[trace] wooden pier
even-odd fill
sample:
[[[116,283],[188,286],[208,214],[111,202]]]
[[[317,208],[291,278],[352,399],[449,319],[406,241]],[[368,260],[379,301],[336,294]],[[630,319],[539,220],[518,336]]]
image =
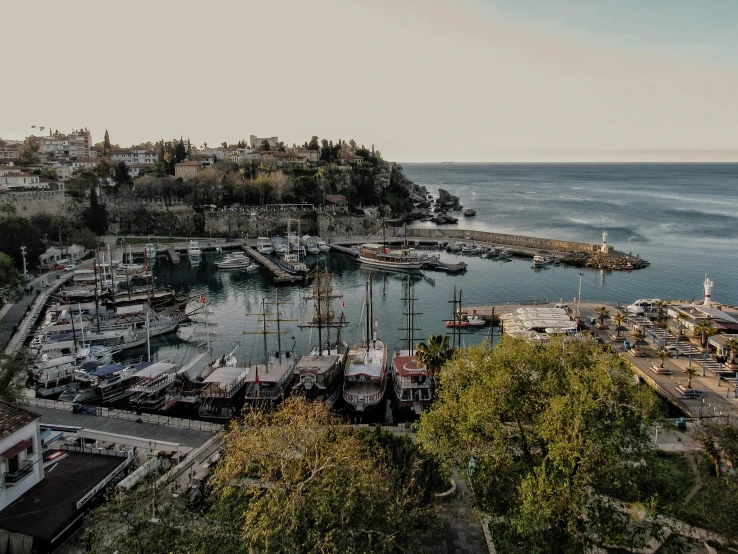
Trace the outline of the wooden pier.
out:
[[[242,246],[245,253],[255,261],[268,270],[272,275],[276,283],[292,283],[304,281],[305,277],[293,275],[281,269],[281,268],[266,257],[262,255],[253,248],[249,246]]]
[[[172,247],[171,247],[167,249],[167,253],[170,259],[173,264],[179,264],[180,262],[180,257],[176,250]]]
[[[461,313],[468,315],[473,315],[475,314],[486,321],[494,324],[498,323],[501,315],[515,312],[520,308],[534,306],[545,308],[553,308],[556,304],[548,302],[548,298],[541,300],[533,300],[514,303],[503,303],[496,305],[470,306],[462,306]]]
[[[331,244],[330,246],[332,250],[335,250],[344,254],[354,257],[358,257],[358,249],[355,249],[355,247],[349,247],[336,244]]]

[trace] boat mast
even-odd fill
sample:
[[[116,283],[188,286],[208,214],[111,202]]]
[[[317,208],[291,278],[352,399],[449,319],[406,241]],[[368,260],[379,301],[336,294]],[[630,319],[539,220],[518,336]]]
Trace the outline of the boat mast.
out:
[[[150,362],[151,360],[150,336],[150,334],[149,311],[147,309],[146,314],[146,333],[147,355],[147,361]]]
[[[115,282],[113,269],[112,258],[112,254],[110,249],[110,245],[108,243],[108,251],[110,268],[111,286],[111,292],[113,308],[116,309],[115,290]]]
[[[148,256],[147,247],[144,247],[144,269],[146,277],[146,284],[148,307],[151,311],[151,296],[149,282],[149,275]],[[130,296],[130,287],[129,289],[129,298]]]
[[[269,364],[269,360],[267,340],[267,334],[266,330],[267,326],[266,311],[266,303],[264,298],[262,298],[262,303],[263,325],[263,340],[264,344],[265,364],[265,372],[268,373]]]
[[[373,303],[373,294],[372,279],[372,275],[370,272],[369,277],[369,310],[371,313],[370,321],[372,325],[372,329],[371,334],[372,340],[374,340],[373,326],[374,322]]]
[[[317,311],[318,323],[319,351],[319,355],[322,355],[322,320],[321,297],[321,292],[320,269],[316,267],[316,277],[315,284],[317,295]]]
[[[365,334],[367,351],[368,350],[370,341],[370,320],[369,297],[369,280],[367,280],[365,287],[366,287],[365,296],[366,318],[366,330]]]
[[[277,319],[276,318],[277,327],[277,333],[278,349],[277,353],[278,363],[282,364],[281,363],[282,359],[281,344],[281,336],[280,319],[279,296],[279,288],[275,289],[276,297],[276,313]]]
[[[94,295],[96,311],[97,331],[100,332],[100,320],[99,307],[98,284],[98,278],[97,266],[99,253],[96,247],[95,258],[93,263],[94,277]]]

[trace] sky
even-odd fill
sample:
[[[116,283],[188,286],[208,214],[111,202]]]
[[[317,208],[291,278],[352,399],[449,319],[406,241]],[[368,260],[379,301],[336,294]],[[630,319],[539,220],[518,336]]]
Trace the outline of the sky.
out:
[[[284,0],[116,1],[13,2],[3,7],[4,30],[3,82],[0,86],[0,138],[17,139],[37,131],[32,125],[67,131],[86,126],[99,142],[107,128],[112,142],[122,145],[189,136],[195,145],[234,142],[251,135],[277,136],[287,144],[301,144],[312,137],[350,140],[379,149],[385,158],[402,162],[469,161],[738,161],[738,32],[738,2],[727,0],[680,2],[661,0]]]

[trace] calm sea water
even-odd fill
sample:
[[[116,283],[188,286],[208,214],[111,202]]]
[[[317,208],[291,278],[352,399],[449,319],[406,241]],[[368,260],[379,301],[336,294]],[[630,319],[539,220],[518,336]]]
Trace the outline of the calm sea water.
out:
[[[639,297],[670,299],[695,299],[701,297],[705,273],[714,280],[713,299],[738,306],[738,164],[570,164],[522,165],[480,164],[414,164],[405,166],[406,175],[435,194],[440,187],[459,197],[465,208],[475,208],[477,217],[461,218],[457,227],[595,243],[600,241],[603,228],[609,232],[608,242],[618,250],[638,254],[652,263],[649,268],[629,273],[557,267],[534,271],[529,260],[516,260],[507,263],[443,254],[446,260],[464,259],[470,266],[467,274],[456,276],[427,272],[413,280],[417,302],[417,337],[446,332],[444,321],[450,317],[454,287],[463,290],[464,305],[539,299],[571,301],[577,294],[582,271],[582,301],[630,302]],[[261,298],[274,302],[277,289],[265,273],[245,274],[217,271],[214,266],[220,255],[206,256],[196,269],[185,260],[177,267],[159,259],[155,272],[158,282],[206,296],[212,308],[215,353],[227,352],[236,341],[244,341],[238,356],[245,362],[263,357],[262,337],[242,334],[260,330],[258,318],[246,314],[261,312]],[[320,259],[334,274],[336,292],[344,295],[345,313],[351,323],[343,336],[351,345],[360,339],[364,285],[368,275],[355,260],[333,252]],[[374,311],[380,322],[380,334],[393,348],[403,337],[407,276],[374,272]],[[302,286],[280,286],[283,318],[298,320],[283,323],[282,345],[304,353],[311,341],[310,330],[301,330],[296,326],[310,315],[311,306],[301,298],[309,291]],[[201,349],[170,336],[157,342],[157,357],[174,355],[184,358]],[[466,345],[485,339],[487,329],[464,335]],[[270,335],[269,348],[276,351],[276,335]],[[312,257],[308,264],[314,266],[320,260]]]

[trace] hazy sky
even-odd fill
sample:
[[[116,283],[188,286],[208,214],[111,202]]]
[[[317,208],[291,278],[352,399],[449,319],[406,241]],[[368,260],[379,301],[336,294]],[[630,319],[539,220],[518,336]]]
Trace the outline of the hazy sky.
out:
[[[108,128],[112,141],[122,145],[183,135],[198,144],[277,135],[288,144],[303,142],[312,135],[376,145],[388,159],[403,161],[474,161],[672,159],[738,159],[738,1],[708,0],[690,2],[618,0],[401,0],[139,1],[9,2],[2,9],[4,51],[0,112],[0,137],[17,139],[31,133],[31,124],[63,130],[90,127],[97,142]]]

